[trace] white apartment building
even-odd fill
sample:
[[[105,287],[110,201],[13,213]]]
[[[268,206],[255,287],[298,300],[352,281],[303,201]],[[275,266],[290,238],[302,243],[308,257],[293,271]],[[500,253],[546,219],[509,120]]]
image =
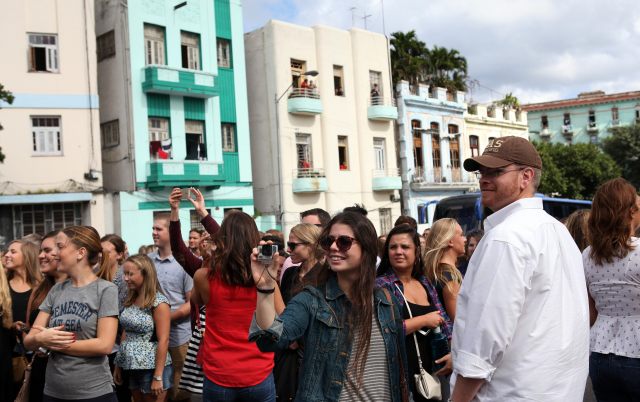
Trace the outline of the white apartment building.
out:
[[[245,41],[255,207],[256,213],[275,216],[275,222],[285,233],[300,220],[299,213],[310,208],[322,208],[333,214],[355,203],[364,204],[378,233],[386,233],[400,214],[399,192],[401,181],[397,164],[393,121],[398,118],[391,88],[387,40],[383,35],[359,29],[342,30],[325,26],[304,27],[279,21],[270,21],[263,27],[245,35]]]
[[[3,61],[0,65],[0,83],[16,97],[12,104],[0,103],[0,123],[5,127],[0,133],[0,146],[6,158],[0,166],[0,247],[13,239],[32,233],[44,233],[54,229],[76,224],[92,225],[102,234],[105,228],[104,203],[102,188],[100,143],[93,0],[25,0],[18,2],[3,2],[0,6],[0,35]]]

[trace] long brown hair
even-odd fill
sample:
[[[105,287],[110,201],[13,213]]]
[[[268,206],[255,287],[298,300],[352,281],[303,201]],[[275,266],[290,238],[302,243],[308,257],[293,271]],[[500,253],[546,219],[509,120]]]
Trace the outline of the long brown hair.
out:
[[[631,235],[631,214],[638,210],[636,203],[637,193],[633,185],[623,178],[616,178],[603,183],[597,190],[592,203],[591,214],[588,221],[589,239],[591,245],[590,256],[597,265],[613,262],[614,258],[624,258],[633,248],[630,242]]]
[[[113,279],[113,274],[110,268],[110,258],[106,253],[102,253],[102,248],[99,234],[96,229],[90,226],[71,226],[63,229],[62,231],[77,248],[86,248],[88,261],[91,266],[95,266],[99,261],[100,263],[97,275],[100,278],[111,282]]]
[[[140,292],[134,289],[129,289],[127,297],[123,305],[127,307],[133,305],[141,293],[143,296],[142,308],[152,308],[157,294],[162,292],[153,261],[148,256],[140,254],[128,257],[125,261],[134,264],[139,270],[144,278]]]
[[[362,378],[371,340],[371,326],[373,315],[373,306],[372,299],[375,286],[375,274],[377,254],[377,233],[371,221],[359,212],[341,212],[331,219],[320,235],[320,239],[329,235],[333,224],[343,224],[349,226],[354,233],[354,237],[362,249],[362,257],[358,276],[351,289],[349,298],[350,306],[345,320],[350,328],[350,339],[353,340],[354,335],[358,334],[360,340],[357,349],[352,351],[356,355],[355,365],[356,379],[359,384]],[[307,283],[317,287],[325,285],[330,278],[336,276],[335,272],[330,269],[327,261],[324,269],[312,276],[306,274],[305,278],[310,277]]]
[[[567,229],[581,252],[589,245],[588,236],[589,236],[588,223],[590,215],[590,209],[579,209],[570,214],[566,219],[564,223]]]
[[[27,313],[27,321],[29,316],[33,311],[38,310],[40,305],[44,300],[47,295],[56,282],[55,276],[45,274],[43,279],[37,287],[31,294],[30,307],[29,311]],[[41,250],[45,240],[51,238],[55,238],[56,235],[60,233],[59,229],[46,234],[42,239],[41,244]]]
[[[388,234],[384,244],[383,253],[381,257],[381,261],[376,272],[376,276],[381,276],[389,274],[393,271],[389,256],[389,245],[393,236],[405,234],[409,235],[415,247],[415,259],[413,268],[411,274],[411,278],[419,279],[424,274],[423,269],[422,254],[419,236],[415,228],[413,228],[409,223],[402,223],[395,226]]]
[[[244,212],[238,211],[230,211],[224,219],[221,226],[214,239],[216,247],[212,255],[211,268],[209,274],[212,277],[218,274],[227,285],[246,286],[254,286],[254,282],[251,269],[251,262],[250,257],[253,249],[259,243],[260,239],[259,233],[257,227],[253,218]]]
[[[119,236],[115,234],[107,234],[101,238],[100,242],[107,242],[111,243],[114,247],[115,251],[122,254],[122,258],[117,261],[117,264],[122,264],[124,259],[124,254],[126,251],[126,244],[123,239]]]
[[[35,288],[40,282],[42,278],[39,268],[38,256],[39,252],[38,247],[34,243],[24,240],[14,240],[9,245],[10,248],[12,244],[20,244],[20,251],[23,257],[23,264],[25,268],[25,279],[31,288]],[[14,277],[15,273],[13,270],[8,270],[7,279],[10,280]]]

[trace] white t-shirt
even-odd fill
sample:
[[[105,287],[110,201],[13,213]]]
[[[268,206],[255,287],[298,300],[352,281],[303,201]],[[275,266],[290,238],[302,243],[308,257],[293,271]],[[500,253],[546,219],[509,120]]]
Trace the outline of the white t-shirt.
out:
[[[473,401],[543,401],[582,402],[588,370],[589,344],[589,310],[581,254],[566,228],[542,209],[542,200],[538,198],[525,198],[508,205],[487,218],[485,222],[485,234],[471,258],[457,301],[457,312],[453,330],[452,349],[454,372],[451,383],[454,387],[456,375],[486,380]]]

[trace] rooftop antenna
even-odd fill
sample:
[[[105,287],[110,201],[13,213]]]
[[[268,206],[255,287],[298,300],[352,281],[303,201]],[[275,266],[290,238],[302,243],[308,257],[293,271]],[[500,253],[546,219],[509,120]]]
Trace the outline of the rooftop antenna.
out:
[[[354,6],[350,8],[352,20],[352,27],[356,26],[355,25],[355,10],[358,9]]]
[[[367,19],[371,17],[373,15],[369,14],[365,14],[365,16],[364,14],[362,18],[364,21],[364,29],[367,30]]]

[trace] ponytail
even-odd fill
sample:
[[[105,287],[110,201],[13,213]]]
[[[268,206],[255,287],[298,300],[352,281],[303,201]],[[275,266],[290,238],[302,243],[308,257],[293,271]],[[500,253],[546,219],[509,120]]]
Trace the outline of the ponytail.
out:
[[[112,282],[113,280],[114,274],[111,269],[111,260],[110,256],[106,253],[102,253],[97,274],[98,277],[107,281]]]

